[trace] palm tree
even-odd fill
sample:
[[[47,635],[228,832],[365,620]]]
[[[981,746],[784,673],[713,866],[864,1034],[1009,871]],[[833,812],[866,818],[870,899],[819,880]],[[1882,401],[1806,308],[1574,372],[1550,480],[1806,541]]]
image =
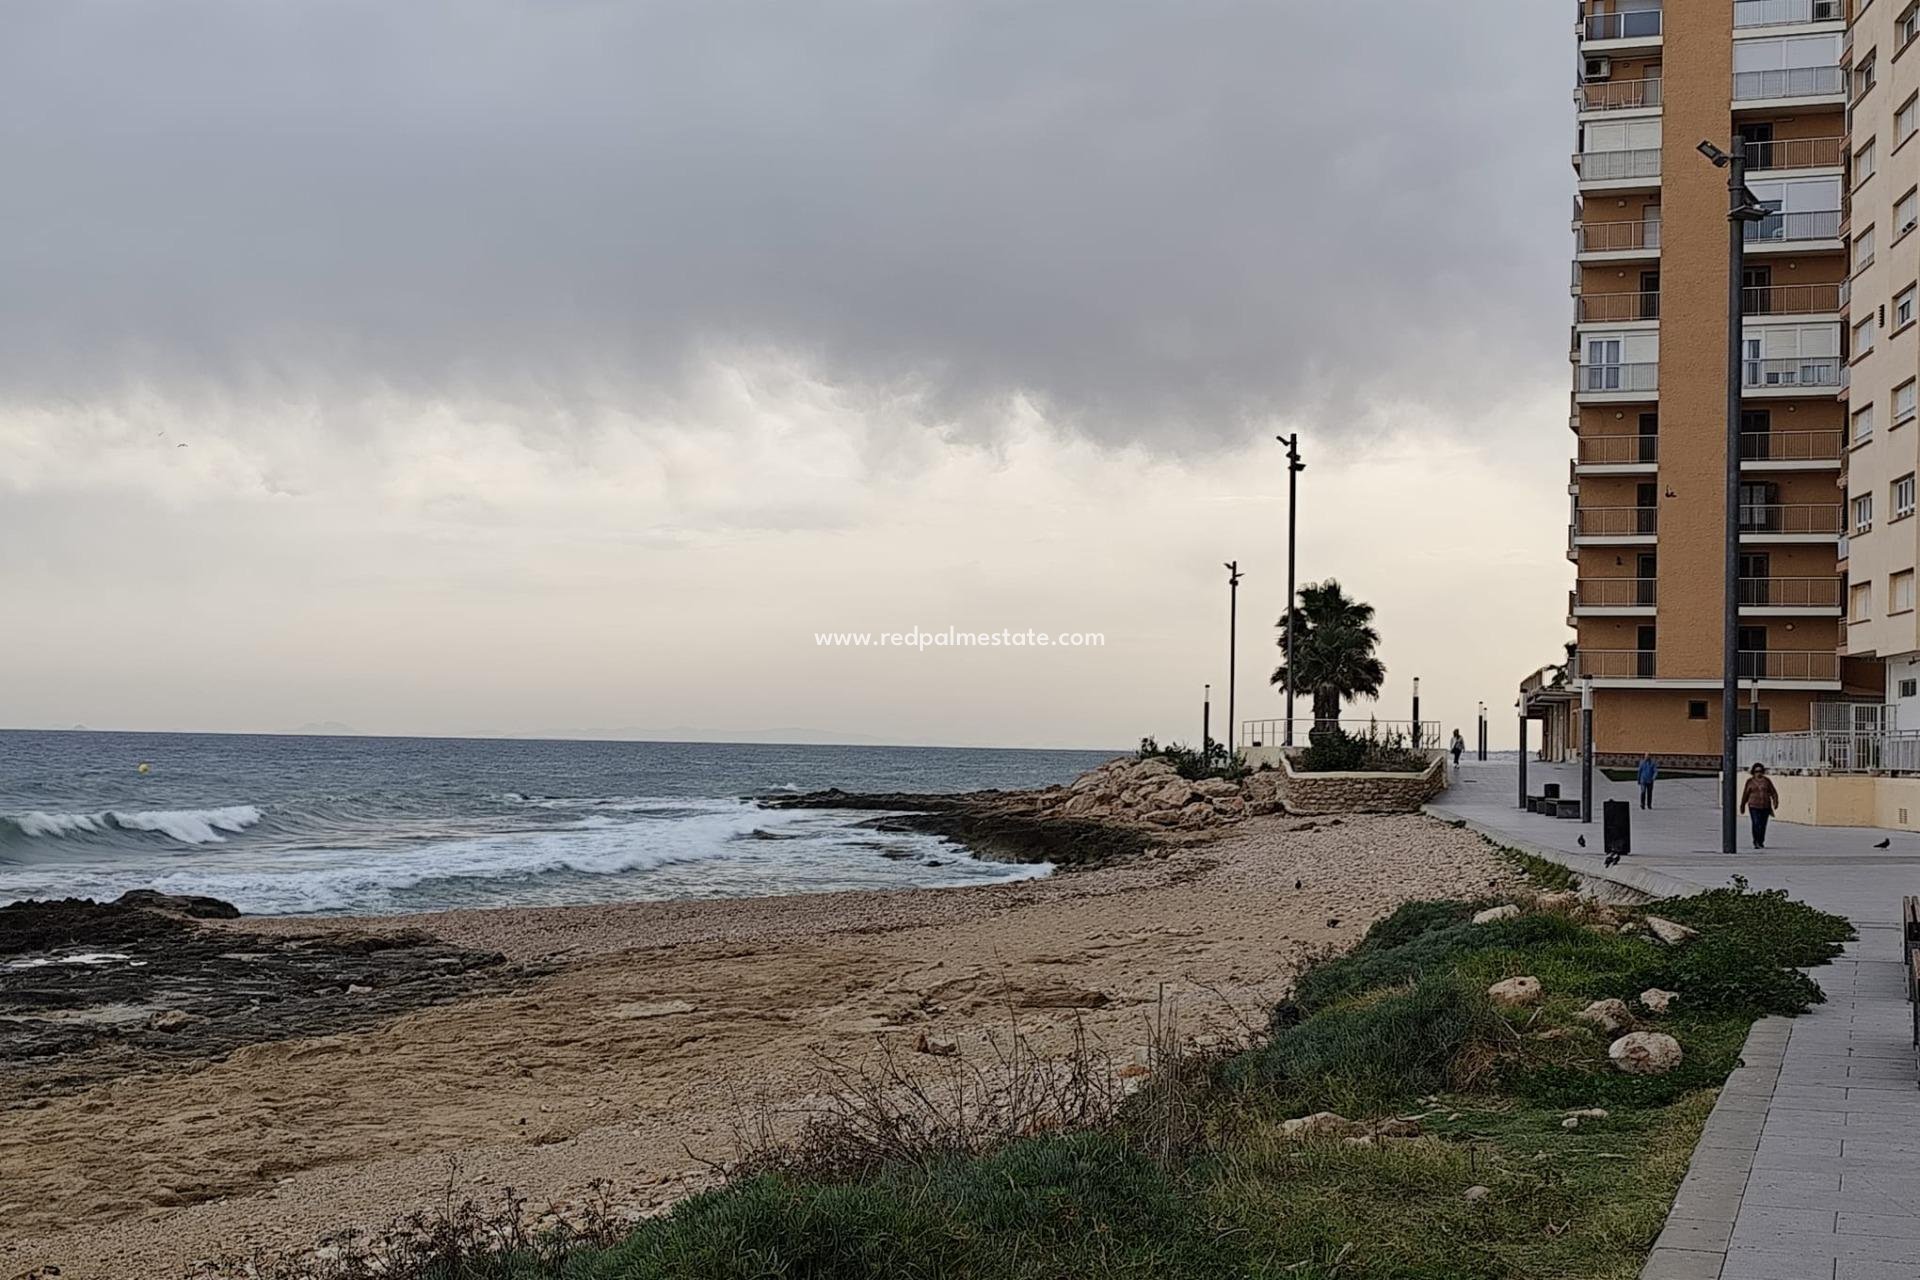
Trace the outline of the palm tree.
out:
[[[1354,698],[1377,698],[1387,671],[1374,651],[1380,637],[1372,624],[1374,607],[1348,597],[1335,579],[1302,587],[1293,614],[1294,642],[1299,654],[1288,652],[1285,617],[1278,622],[1283,662],[1274,672],[1270,683],[1284,688],[1290,665],[1294,670],[1294,689],[1310,693],[1316,733],[1337,727],[1342,702]]]

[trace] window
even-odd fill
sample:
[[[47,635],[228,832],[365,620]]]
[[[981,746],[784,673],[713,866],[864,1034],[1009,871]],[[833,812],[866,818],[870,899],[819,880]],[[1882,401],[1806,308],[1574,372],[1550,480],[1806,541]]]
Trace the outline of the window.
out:
[[[1708,718],[1708,703],[1703,700],[1689,700],[1687,707],[1687,716],[1689,720],[1698,720],[1703,721]]]
[[[1898,688],[1898,696],[1905,698],[1920,696],[1920,679],[1909,678],[1899,681]]]
[[[1894,519],[1913,515],[1915,508],[1915,473],[1909,473],[1893,481],[1891,488],[1891,495]]]
[[[1862,96],[1874,88],[1877,82],[1876,51],[1870,51],[1857,62],[1853,77],[1855,98]]]
[[[1872,493],[1856,496],[1852,501],[1853,517],[1853,530],[1856,535],[1868,533],[1871,529],[1873,522],[1873,510]]]
[[[1889,613],[1904,613],[1913,611],[1915,604],[1915,575],[1913,569],[1891,574],[1889,581],[1889,594],[1888,609]]]
[[[1876,336],[1876,324],[1874,315],[1870,315],[1855,325],[1853,329],[1852,356],[1857,358],[1870,352],[1873,348]]]
[[[1853,162],[1853,183],[1856,188],[1873,176],[1876,171],[1876,139],[1869,139],[1864,146],[1854,153]]]
[[[1920,190],[1911,190],[1896,202],[1893,213],[1893,222],[1896,236],[1902,236],[1913,230],[1920,219]]]
[[[1852,245],[1852,257],[1853,271],[1857,273],[1872,264],[1875,256],[1875,228],[1870,225],[1854,235]]]
[[[1855,623],[1867,621],[1872,616],[1871,583],[1857,583],[1850,588],[1849,609],[1849,619]]]
[[[1910,285],[1895,296],[1893,302],[1892,323],[1894,328],[1900,328],[1912,323],[1915,319],[1916,285]]]
[[[1895,145],[1897,147],[1911,137],[1920,125],[1920,98],[1911,97],[1896,111],[1894,123]]]
[[[1913,419],[1916,413],[1916,384],[1914,380],[1910,380],[1893,390],[1893,421],[1896,426]]]
[[[1855,444],[1863,443],[1872,437],[1873,429],[1873,406],[1869,404],[1855,411],[1852,415],[1850,426],[1850,443]]]
[[[1766,734],[1771,732],[1771,707],[1740,707],[1737,712],[1736,719],[1739,735]]]
[[[1896,20],[1896,49],[1904,50],[1920,34],[1920,3],[1909,3]]]

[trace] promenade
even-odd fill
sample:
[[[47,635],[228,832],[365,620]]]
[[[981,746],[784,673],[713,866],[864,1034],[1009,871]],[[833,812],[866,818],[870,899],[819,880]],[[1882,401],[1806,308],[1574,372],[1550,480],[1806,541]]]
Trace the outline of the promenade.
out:
[[[1610,869],[1601,866],[1600,801],[1636,798],[1636,787],[1595,774],[1595,820],[1590,824],[1541,817],[1518,810],[1516,762],[1468,760],[1451,788],[1428,809],[1438,817],[1462,820],[1503,842],[1655,894],[1681,894],[1727,884],[1737,874],[1755,888],[1780,888],[1817,907],[1849,917],[1860,936],[1834,964],[1812,971],[1828,998],[1806,1017],[1760,1021],[1708,1124],[1642,1280],[1920,1280],[1920,1065],[1914,1053],[1899,957],[1899,914],[1903,894],[1920,894],[1920,834],[1774,823],[1765,851],[1753,852],[1743,820],[1738,854],[1720,853],[1719,790],[1712,778],[1657,783],[1654,810],[1633,809],[1632,854]],[[1580,794],[1576,767],[1529,764],[1530,789],[1552,780],[1570,797]]]

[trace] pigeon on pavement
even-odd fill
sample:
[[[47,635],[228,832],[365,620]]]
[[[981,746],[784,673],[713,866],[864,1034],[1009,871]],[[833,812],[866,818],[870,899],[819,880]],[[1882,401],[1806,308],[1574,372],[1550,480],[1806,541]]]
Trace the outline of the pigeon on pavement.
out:
[[[1611,867],[1617,864],[1621,859],[1622,855],[1617,853],[1610,853],[1603,860],[1603,865],[1607,867]]]
[[[1577,845],[1581,848],[1585,848],[1587,844],[1585,837],[1582,835],[1577,837]]]
[[[1876,849],[1885,849],[1889,847],[1891,842],[1890,837],[1884,838],[1872,847]]]

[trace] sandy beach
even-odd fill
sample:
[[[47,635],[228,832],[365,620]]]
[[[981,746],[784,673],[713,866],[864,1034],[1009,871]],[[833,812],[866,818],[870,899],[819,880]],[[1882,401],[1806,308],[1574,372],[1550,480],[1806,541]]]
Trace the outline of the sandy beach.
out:
[[[993,887],[450,913],[374,919],[245,919],[196,926],[258,935],[423,930],[450,946],[503,954],[526,978],[342,1032],[248,1045],[214,1059],[153,1066],[75,1088],[26,1090],[0,1075],[0,1273],[13,1278],[53,1263],[71,1280],[173,1276],[213,1254],[305,1248],[343,1226],[374,1227],[454,1193],[488,1201],[511,1185],[536,1204],[579,1198],[604,1179],[617,1206],[636,1212],[660,1207],[712,1178],[708,1162],[728,1160],[743,1111],[804,1101],[818,1086],[817,1052],[859,1054],[890,1037],[906,1051],[923,1031],[975,1053],[1013,1021],[1039,1044],[1061,1046],[1077,1021],[1121,1059],[1141,1052],[1162,994],[1177,1002],[1184,1035],[1232,1037],[1261,1022],[1305,956],[1356,940],[1369,922],[1408,898],[1488,893],[1512,875],[1475,834],[1412,816],[1249,820],[1217,838],[1112,867]]]

